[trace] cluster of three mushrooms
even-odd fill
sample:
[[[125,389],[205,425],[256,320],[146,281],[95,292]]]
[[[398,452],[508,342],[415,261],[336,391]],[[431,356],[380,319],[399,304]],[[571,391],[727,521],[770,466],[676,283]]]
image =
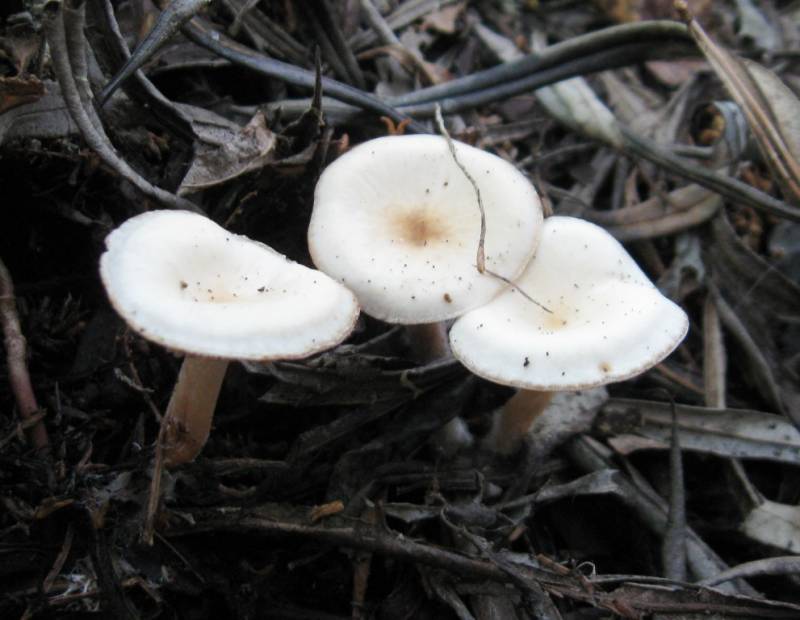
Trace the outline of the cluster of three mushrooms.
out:
[[[424,358],[446,354],[440,339],[442,322],[457,317],[449,336],[454,355],[475,373],[498,383],[525,388],[498,412],[489,447],[504,453],[514,449],[549,399],[548,392],[602,384],[636,375],[665,357],[686,334],[687,317],[675,304],[662,297],[620,245],[599,227],[573,218],[553,217],[542,223],[542,210],[536,191],[518,170],[500,158],[456,142],[457,163],[445,139],[432,136],[405,136],[375,139],[356,147],[328,167],[318,182],[309,233],[309,247],[316,267],[345,284],[292,262],[260,243],[229,233],[204,217],[177,211],[152,212],[133,218],[109,235],[100,271],[113,305],[137,333],[186,356],[167,411],[166,463],[170,466],[193,460],[206,441],[220,387],[229,359],[265,360],[302,358],[336,345],[350,334],[360,306],[375,318],[411,326]],[[479,186],[485,218],[485,271],[477,269],[476,256],[481,234],[481,214],[476,205],[475,185]]]
[[[627,379],[649,368],[667,356],[683,338],[689,325],[685,312],[661,294],[614,238],[598,226],[575,218],[553,217],[543,221],[541,202],[528,180],[511,163],[465,144],[454,142],[455,159],[446,138],[431,136],[400,136],[375,139],[354,148],[329,166],[318,181],[309,233],[309,247],[316,266],[352,289],[365,312],[384,321],[415,326],[412,337],[435,337],[444,320],[457,318],[448,334],[453,354],[474,373],[497,383],[522,388],[497,414],[487,445],[496,452],[509,453],[518,447],[534,419],[544,410],[553,391],[579,389]],[[479,270],[476,258],[481,236],[481,216],[474,186],[479,188],[485,221],[485,270]],[[427,358],[447,351],[435,340],[416,348],[428,351]]]

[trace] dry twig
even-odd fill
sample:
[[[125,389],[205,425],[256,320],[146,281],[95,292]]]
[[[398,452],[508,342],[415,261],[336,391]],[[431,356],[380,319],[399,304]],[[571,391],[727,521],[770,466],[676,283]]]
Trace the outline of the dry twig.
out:
[[[20,326],[11,275],[2,260],[0,260],[0,323],[3,329],[9,380],[23,424],[36,416],[39,410],[27,366],[27,343]],[[40,419],[29,428],[30,441],[37,452],[44,454],[49,452],[50,444],[44,422]]]
[[[534,299],[510,279],[486,268],[485,263],[485,250],[486,222],[485,211],[478,184],[457,157],[453,141],[445,126],[440,107],[437,103],[436,110],[436,120],[438,128],[448,145],[452,158],[474,189],[480,214],[480,233],[476,259],[476,263],[479,273],[485,273],[500,280],[516,289],[526,299],[548,313],[553,313],[550,309]]]
[[[105,134],[93,108],[93,102],[85,100],[89,93],[86,71],[86,58],[72,55],[86,52],[83,44],[77,45],[77,39],[82,38],[83,14],[83,6],[77,9],[67,9],[70,13],[69,21],[72,27],[68,36],[65,27],[65,15],[67,11],[60,3],[52,2],[45,7],[44,30],[47,41],[51,49],[53,70],[59,83],[66,107],[87,143],[109,167],[147,196],[168,207],[177,208],[199,212],[199,208],[193,203],[155,186],[145,179],[118,155]]]

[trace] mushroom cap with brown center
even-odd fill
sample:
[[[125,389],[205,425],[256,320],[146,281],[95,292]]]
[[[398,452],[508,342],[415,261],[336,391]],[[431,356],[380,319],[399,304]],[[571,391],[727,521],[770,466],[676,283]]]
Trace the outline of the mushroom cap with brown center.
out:
[[[451,318],[489,301],[507,286],[502,280],[477,270],[476,258],[480,237],[480,212],[474,187],[452,158],[446,139],[437,136],[418,135],[377,138],[355,147],[327,167],[317,184],[313,212],[309,229],[309,248],[315,265],[353,290],[366,313],[392,323],[413,324],[435,322]],[[508,279],[518,276],[534,253],[540,234],[542,210],[538,195],[526,177],[507,161],[464,143],[454,142],[457,157],[479,187],[486,218],[485,252],[487,269]]]
[[[150,211],[128,220],[106,237],[107,250],[100,259],[100,273],[111,303],[132,329],[146,338],[173,350],[200,356],[234,359],[260,360],[301,358],[336,345],[350,334],[358,314],[358,305],[352,293],[323,273],[297,264],[263,244],[227,231],[206,217],[185,211]]]
[[[688,318],[681,308],[660,293],[619,243],[603,229],[586,221],[569,217],[552,217],[545,220],[537,254],[516,282],[521,290],[552,312],[547,312],[523,296],[517,288],[510,288],[489,303],[462,316],[451,328],[450,339],[453,354],[474,373],[497,383],[534,390],[553,391],[579,389],[623,380],[641,373],[666,357],[683,340],[688,328]]]

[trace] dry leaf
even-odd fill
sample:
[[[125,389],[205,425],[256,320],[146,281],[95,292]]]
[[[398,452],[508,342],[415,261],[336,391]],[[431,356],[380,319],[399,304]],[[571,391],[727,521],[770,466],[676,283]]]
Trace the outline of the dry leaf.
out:
[[[800,507],[764,500],[764,502],[751,511],[747,516],[741,527],[742,532],[750,538],[761,543],[793,552],[800,550]]]
[[[581,76],[536,90],[536,96],[547,112],[565,125],[579,133],[614,147],[621,146],[623,139],[614,115],[597,96],[587,82]]]
[[[672,191],[665,202],[661,196],[654,196],[637,204],[609,211],[587,210],[581,214],[586,219],[603,226],[620,241],[629,241],[671,234],[697,225],[711,218],[723,203],[720,196],[700,186],[692,184]]]
[[[785,188],[788,197],[800,203],[800,163],[796,155],[800,138],[796,124],[800,109],[800,103],[776,75],[753,61],[743,61],[734,54],[714,43],[695,19],[685,14],[690,33],[730,94],[742,109],[765,158],[777,179]]]
[[[454,34],[458,30],[458,26],[457,22],[465,7],[465,3],[461,2],[454,5],[448,6],[437,11],[431,13],[426,16],[423,21],[422,26],[423,30],[434,30],[446,34]]]
[[[649,61],[645,63],[645,66],[650,73],[665,86],[676,88],[680,87],[695,76],[706,67],[707,63],[703,60],[691,59],[677,60],[659,61]]]
[[[316,506],[311,509],[309,516],[312,523],[316,523],[322,519],[339,513],[344,510],[344,503],[340,500],[336,500],[325,504]]]
[[[783,416],[758,411],[739,409],[722,409],[677,405],[677,424],[682,449],[712,454],[723,457],[750,458],[800,465],[800,432]],[[609,441],[618,452],[625,454],[638,450],[668,447],[672,430],[672,413],[670,405],[651,401],[627,399],[613,399],[603,409],[598,424],[598,430],[612,433],[617,436]]]
[[[712,147],[712,165],[717,168],[727,164],[738,162],[747,147],[750,134],[746,119],[741,109],[734,101],[716,101],[703,106],[695,111],[692,117],[692,136],[697,144]]]
[[[676,14],[673,0],[640,0],[641,8],[641,18],[646,20],[651,19],[665,19],[674,18]],[[715,0],[692,0],[691,7],[694,15],[701,18],[711,14]]]
[[[619,23],[656,19],[669,19],[675,17],[675,11],[673,7],[673,0],[595,0],[596,4],[613,20]],[[714,0],[693,0],[692,8],[696,15],[709,13]]]
[[[44,85],[38,78],[34,77],[25,78],[15,77],[0,77],[0,114],[18,106],[36,101],[42,97],[45,93]]]
[[[357,55],[358,60],[364,60],[373,58],[382,55],[388,55],[393,57],[412,73],[418,69],[426,84],[438,84],[452,79],[452,75],[447,69],[436,64],[425,61],[422,57],[406,47],[399,44],[394,44],[372,48]]]
[[[42,33],[37,31],[37,27],[30,13],[26,12],[8,16],[4,24],[3,35],[0,39],[0,57],[10,61],[14,67],[18,76],[27,74],[32,62],[40,52],[42,44]]]
[[[796,161],[800,161],[800,100],[775,73],[759,64],[745,58],[744,63],[766,98],[770,102],[772,111],[784,137],[787,147]]]
[[[787,329],[800,308],[800,287],[771,266],[763,257],[749,249],[735,233],[724,212],[720,212],[712,224],[712,240],[706,247],[704,258],[712,285],[718,288],[723,305],[717,305],[727,330],[744,348],[740,362],[744,362],[752,385],[775,410],[787,413],[800,428],[800,392],[798,379],[788,360],[791,344],[791,329]]]
[[[738,36],[744,43],[766,51],[772,52],[778,49],[781,44],[780,38],[775,28],[758,9],[751,0],[736,0],[737,10],[739,17],[739,23]]]
[[[261,168],[273,160],[276,138],[272,131],[267,128],[264,113],[258,112],[247,125],[237,132],[226,130],[226,139],[219,140],[214,144],[203,143],[199,145],[194,159],[178,190],[178,195],[184,195],[223,183],[244,174]]]
[[[730,594],[722,591],[720,586],[710,589],[697,586],[692,589],[681,589],[666,585],[644,586],[637,583],[624,583],[609,593],[615,607],[614,611],[623,617],[639,619],[646,617],[663,620],[697,620],[701,618],[708,620],[719,620],[736,617],[753,619],[760,618],[800,618],[800,606],[789,603],[779,603],[764,599],[762,595]],[[650,613],[652,609],[665,611]]]
[[[614,21],[620,23],[639,21],[641,18],[640,12],[641,4],[641,0],[595,0],[595,2],[602,11],[610,18]]]
[[[643,450],[666,450],[670,447],[668,442],[648,438],[630,434],[622,434],[608,438],[607,443],[619,454],[626,455]]]

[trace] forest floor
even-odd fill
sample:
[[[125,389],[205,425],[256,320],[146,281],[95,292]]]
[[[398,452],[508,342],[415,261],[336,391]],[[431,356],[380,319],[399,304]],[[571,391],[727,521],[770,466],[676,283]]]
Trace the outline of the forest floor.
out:
[[[776,0],[690,1],[688,13],[663,0],[488,0],[208,1],[6,0],[0,7],[0,319],[5,343],[0,356],[0,618],[278,618],[399,620],[405,618],[800,618],[800,138],[800,2]],[[303,360],[232,363],[225,377],[208,442],[193,462],[166,468],[158,431],[182,360],[129,328],[110,305],[97,268],[108,233],[133,216],[154,209],[190,209],[313,268],[306,240],[317,180],[328,164],[371,137],[439,132],[437,108],[451,137],[510,161],[539,190],[546,214],[577,217],[598,224],[619,240],[663,294],[689,315],[689,334],[668,358],[632,379],[556,396],[517,450],[503,457],[486,447],[493,414],[514,392],[475,376],[451,356],[420,362],[406,329],[361,314],[349,339],[335,348]],[[475,441],[449,450],[440,430],[459,417]]]

